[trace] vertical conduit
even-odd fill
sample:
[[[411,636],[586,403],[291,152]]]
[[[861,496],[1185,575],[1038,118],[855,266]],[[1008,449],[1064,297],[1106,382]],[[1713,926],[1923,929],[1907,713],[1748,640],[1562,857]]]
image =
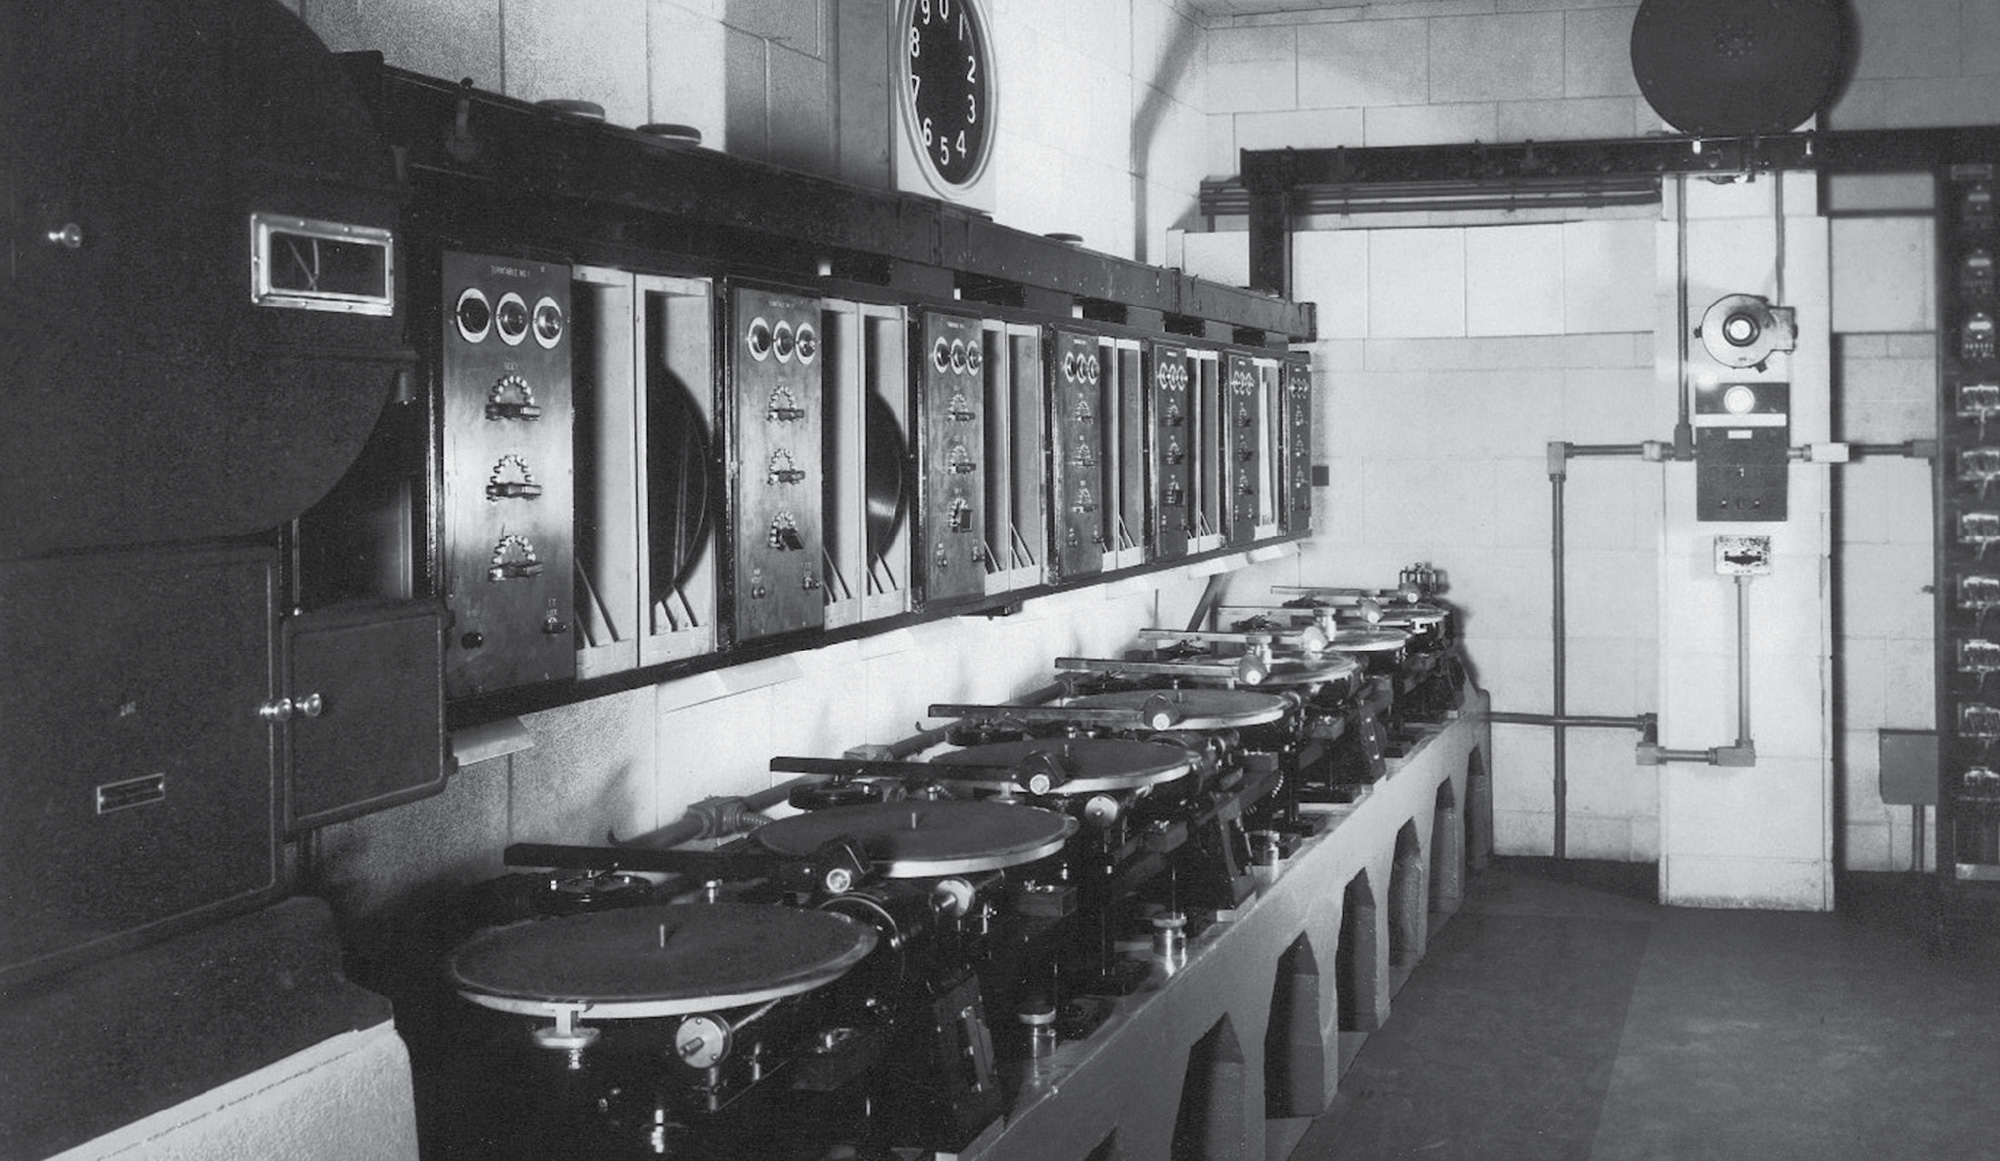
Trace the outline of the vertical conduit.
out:
[[[1735,577],[1737,604],[1738,720],[1737,748],[1745,748],[1753,746],[1750,715],[1750,659],[1747,610],[1747,595],[1750,576],[1740,574]]]
[[[1566,712],[1566,621],[1564,508],[1566,472],[1565,457],[1551,463],[1552,502],[1552,590],[1553,780],[1553,858],[1566,859],[1566,727],[1562,720]]]

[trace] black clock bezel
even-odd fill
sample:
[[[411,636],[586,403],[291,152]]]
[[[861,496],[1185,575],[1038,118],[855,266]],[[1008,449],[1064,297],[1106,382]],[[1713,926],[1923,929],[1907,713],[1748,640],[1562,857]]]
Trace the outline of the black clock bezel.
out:
[[[923,0],[899,0],[892,51],[896,61],[894,71],[905,147],[931,187],[946,197],[959,197],[976,188],[984,177],[998,143],[999,80],[995,63],[991,27],[985,5],[975,0],[946,0],[949,4],[965,7],[973,31],[971,39],[985,77],[985,125],[972,166],[963,180],[955,182],[945,177],[920,135],[922,117],[912,93],[910,59],[906,47]]]

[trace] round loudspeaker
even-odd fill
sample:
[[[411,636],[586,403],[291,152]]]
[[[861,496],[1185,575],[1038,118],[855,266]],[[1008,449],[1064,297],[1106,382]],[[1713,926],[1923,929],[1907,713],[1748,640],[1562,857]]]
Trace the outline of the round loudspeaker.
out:
[[[1819,111],[1831,100],[1845,70],[1847,27],[1841,0],[1643,0],[1635,17],[1629,50],[1636,81],[1649,104],[1665,121],[1685,133],[1729,135],[1791,131]]]

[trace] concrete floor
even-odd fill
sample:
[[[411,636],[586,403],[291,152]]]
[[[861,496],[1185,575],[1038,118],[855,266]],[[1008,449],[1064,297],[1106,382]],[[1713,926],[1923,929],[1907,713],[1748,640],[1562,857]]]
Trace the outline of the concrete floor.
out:
[[[1651,867],[1502,859],[1471,881],[1464,907],[1432,938],[1426,958],[1394,1000],[1391,1018],[1371,1035],[1340,1082],[1340,1095],[1303,1138],[1292,1161],[1368,1159],[1588,1161],[2000,1159],[2000,941],[1978,923],[1951,953],[1936,953],[1920,879],[1873,875],[1842,884],[1843,911],[1833,914],[1688,910],[1655,905]]]

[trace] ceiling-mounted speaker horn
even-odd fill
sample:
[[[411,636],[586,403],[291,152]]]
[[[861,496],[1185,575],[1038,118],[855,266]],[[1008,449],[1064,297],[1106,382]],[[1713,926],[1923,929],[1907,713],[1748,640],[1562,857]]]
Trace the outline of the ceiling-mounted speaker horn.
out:
[[[1629,48],[1636,81],[1650,106],[1670,125],[1693,136],[1789,132],[1822,110],[1832,99],[1846,70],[1848,23],[1843,0],[1643,0],[1636,14]]]

